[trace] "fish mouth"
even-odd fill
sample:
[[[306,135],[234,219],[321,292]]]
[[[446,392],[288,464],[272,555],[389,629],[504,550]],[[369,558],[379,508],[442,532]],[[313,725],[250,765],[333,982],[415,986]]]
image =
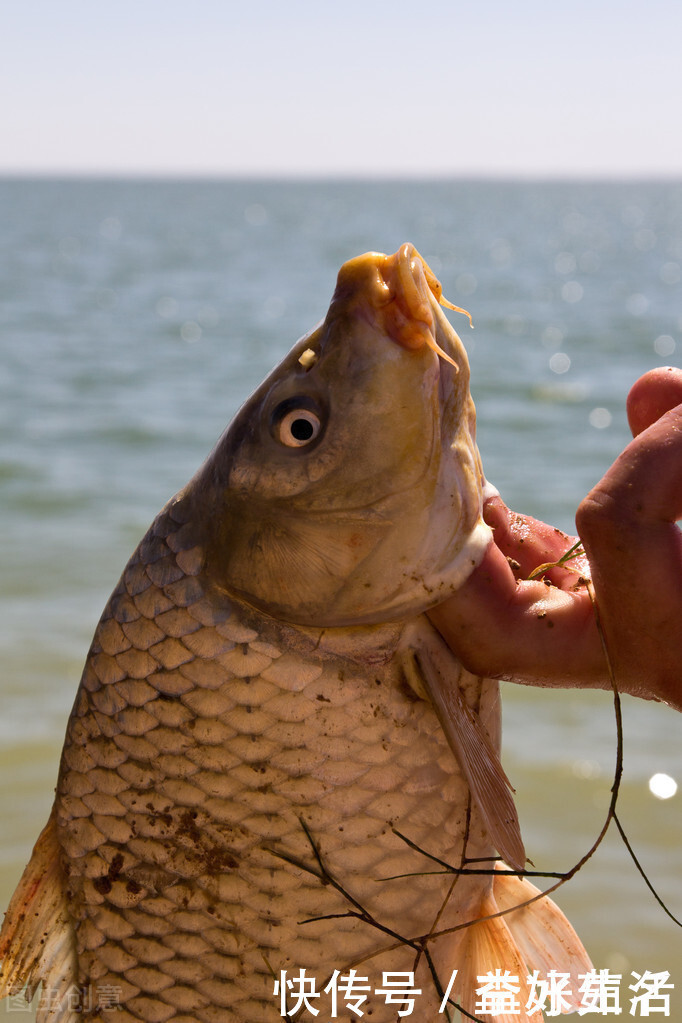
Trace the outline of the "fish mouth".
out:
[[[466,315],[471,323],[471,316],[467,311],[451,303],[443,297],[442,286],[427,263],[411,243],[404,243],[393,255],[371,252],[347,262],[340,273],[333,304],[343,304],[347,309],[355,305],[357,314],[382,334],[403,348],[413,351],[426,346],[459,371],[455,353],[444,350],[436,341],[438,305]],[[359,276],[361,272],[364,278],[359,286]]]
[[[392,255],[369,253],[345,264],[339,276],[339,287],[343,293],[347,287],[345,277],[348,273],[348,285],[358,287],[353,281],[354,263],[368,260],[375,273],[370,272],[361,289],[361,300],[356,312],[379,333],[400,347],[412,352],[429,349],[438,357],[431,363],[432,381],[438,380],[435,390],[439,409],[439,431],[442,444],[447,450],[457,430],[456,419],[463,413],[456,396],[457,389],[468,391],[468,362],[461,339],[442,311],[441,306],[465,315],[473,327],[471,313],[444,298],[441,283],[412,243],[405,243]],[[464,376],[463,380],[456,379],[461,371]],[[449,414],[455,405],[455,416]],[[348,301],[350,294],[346,293],[343,298]]]
[[[390,485],[384,504],[415,487],[431,470],[438,446],[449,460],[453,441],[461,432],[462,423],[469,419],[468,397],[469,366],[463,342],[443,312],[442,306],[471,318],[468,312],[445,299],[440,281],[412,243],[406,242],[392,255],[371,251],[347,261],[339,271],[336,287],[321,334],[340,324],[339,334],[354,334],[361,323],[370,328],[367,350],[379,364],[394,348],[395,358],[390,361],[403,366],[411,381],[412,400],[430,411],[425,418],[420,456],[410,459],[410,474],[402,473],[391,482],[403,481],[400,486]],[[365,374],[368,365],[361,354],[363,343],[358,341],[355,357]],[[354,506],[346,511],[359,511],[362,506]],[[375,516],[378,506],[372,501]],[[390,385],[386,393],[393,394]],[[363,385],[358,378],[358,389]]]

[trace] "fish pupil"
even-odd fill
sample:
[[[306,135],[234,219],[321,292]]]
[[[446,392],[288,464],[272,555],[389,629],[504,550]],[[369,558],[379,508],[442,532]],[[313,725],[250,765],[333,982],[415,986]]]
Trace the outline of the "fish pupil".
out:
[[[314,426],[308,419],[298,418],[293,421],[290,428],[293,438],[300,442],[304,442],[312,439],[314,434]]]

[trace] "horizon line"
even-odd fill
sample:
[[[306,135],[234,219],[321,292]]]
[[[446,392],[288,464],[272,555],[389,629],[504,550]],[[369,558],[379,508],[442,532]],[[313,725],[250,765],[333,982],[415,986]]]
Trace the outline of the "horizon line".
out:
[[[170,183],[293,183],[444,183],[528,183],[585,184],[614,183],[633,184],[682,183],[682,169],[678,171],[498,171],[394,171],[390,172],[330,171],[309,172],[303,171],[220,171],[172,170],[44,169],[0,169],[0,181],[65,181],[153,182],[162,181]]]

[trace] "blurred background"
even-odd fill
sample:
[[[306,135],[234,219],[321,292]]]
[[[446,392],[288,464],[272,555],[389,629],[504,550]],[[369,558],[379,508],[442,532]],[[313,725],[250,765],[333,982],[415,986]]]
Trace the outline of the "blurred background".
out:
[[[0,909],[5,907],[51,805],[64,728],[94,627],[125,562],[160,506],[191,477],[239,405],[301,334],[325,314],[340,263],[368,249],[391,252],[411,240],[442,280],[446,297],[472,311],[475,327],[451,314],[469,352],[483,466],[510,505],[572,531],[576,505],[629,439],[623,401],[633,380],[653,365],[679,364],[682,341],[682,181],[677,72],[682,9],[658,1],[624,10],[611,3],[574,4],[568,9],[536,4],[431,4],[428,17],[407,4],[322,6],[251,3],[246,10],[218,4],[27,2],[3,17],[0,130],[0,502],[3,541],[0,586]],[[612,699],[607,695],[504,687],[505,765],[515,786],[528,853],[539,869],[566,870],[590,847],[606,814],[617,754]],[[628,1013],[630,971],[667,971],[681,987],[682,934],[648,892],[617,834],[610,832],[600,850],[558,897],[599,967],[623,974],[621,1002]],[[680,841],[680,719],[670,710],[624,699],[625,765],[619,816],[651,880],[673,912],[682,917],[678,860]],[[682,1021],[682,995],[673,993],[671,1019]],[[0,1005],[0,1015],[22,1011],[14,999]]]

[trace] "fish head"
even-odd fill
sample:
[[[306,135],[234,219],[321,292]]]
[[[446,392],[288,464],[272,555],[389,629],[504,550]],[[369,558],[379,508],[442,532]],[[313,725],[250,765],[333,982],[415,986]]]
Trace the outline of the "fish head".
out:
[[[206,536],[206,564],[213,586],[276,618],[298,625],[331,627],[395,621],[418,613],[448,597],[478,564],[491,538],[481,515],[482,472],[475,442],[475,412],[469,389],[469,365],[463,345],[439,306],[440,285],[411,244],[391,256],[370,252],[344,263],[325,320],[301,340],[240,410],[193,484],[202,497]]]

